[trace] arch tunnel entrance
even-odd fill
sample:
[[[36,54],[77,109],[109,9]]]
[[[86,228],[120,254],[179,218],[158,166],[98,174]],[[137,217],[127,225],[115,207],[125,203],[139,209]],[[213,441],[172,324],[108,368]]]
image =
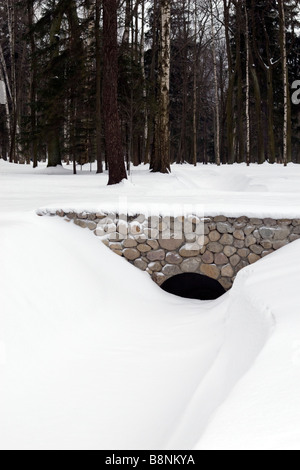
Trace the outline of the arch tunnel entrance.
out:
[[[161,287],[166,292],[187,299],[193,299],[205,301],[206,300],[215,300],[225,294],[226,292],[222,285],[217,281],[204,275],[192,273],[183,273],[185,274],[180,274],[173,277],[164,282]]]

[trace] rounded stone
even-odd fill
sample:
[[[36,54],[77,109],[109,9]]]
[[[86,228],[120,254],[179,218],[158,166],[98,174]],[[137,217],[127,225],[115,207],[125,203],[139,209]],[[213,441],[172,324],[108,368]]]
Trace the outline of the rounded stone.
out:
[[[300,234],[300,226],[296,226],[293,230],[293,234]]]
[[[200,254],[200,248],[198,244],[194,243],[195,244],[187,244],[182,247],[179,252],[180,255],[184,258],[189,258],[197,256]]]
[[[269,218],[265,218],[267,219],[263,219],[265,220],[263,221],[265,225],[269,227],[276,226],[277,222],[275,219]]]
[[[161,263],[157,262],[154,262],[150,263],[148,267],[149,267],[149,268],[153,273],[156,272],[160,272],[162,270],[162,266]]]
[[[121,257],[123,256],[123,254],[122,250],[112,250],[114,253]]]
[[[290,234],[289,241],[292,242],[293,242],[300,239],[300,235],[298,234],[292,234],[291,236]]]
[[[245,244],[246,248],[248,248],[252,245],[255,245],[256,243],[256,239],[253,235],[249,235],[246,237]]]
[[[187,243],[195,243],[197,238],[197,235],[194,233],[190,233],[192,234],[186,234],[185,237]]]
[[[233,233],[234,231],[234,227],[232,227],[232,225],[227,222],[222,222],[217,224],[217,229],[220,234]]]
[[[235,267],[236,273],[237,273],[249,265],[249,263],[247,261],[243,260],[236,266],[236,269]]]
[[[128,233],[128,226],[127,222],[123,221],[120,220],[117,226],[117,230],[119,233],[123,235],[127,235]]]
[[[245,243],[244,240],[237,240],[237,238],[234,242],[234,247],[238,248],[239,249],[243,248]]]
[[[244,228],[244,232],[246,236],[247,236],[251,235],[254,231],[255,230],[255,226],[251,225],[248,225],[250,226],[247,226]]]
[[[227,221],[227,218],[224,216],[218,216],[214,217],[214,220],[216,223],[225,222]]]
[[[213,253],[221,253],[223,250],[223,245],[217,242],[212,242],[208,244],[207,249]]]
[[[221,271],[221,276],[223,277],[227,277],[232,278],[234,276],[234,272],[233,267],[229,264],[225,266],[224,266]]]
[[[258,226],[262,224],[264,222],[260,219],[256,218],[251,218],[250,220],[250,224],[253,225]]]
[[[130,261],[134,261],[140,257],[140,252],[137,250],[133,248],[128,248],[123,251],[123,254],[126,259]]]
[[[248,260],[250,264],[253,264],[261,259],[261,257],[253,253],[252,253],[248,256]]]
[[[237,248],[232,246],[225,246],[224,250],[224,254],[228,257],[230,257],[236,253],[237,252]]]
[[[97,224],[95,222],[91,221],[90,220],[87,224],[87,226],[89,229],[89,230],[93,231],[97,228]]]
[[[184,239],[182,238],[176,239],[173,234],[170,239],[164,239],[160,238],[159,241],[159,243],[161,247],[162,248],[169,251],[175,251],[181,247],[184,242]]]
[[[290,234],[291,233],[289,228],[285,226],[283,226],[277,229],[276,230],[274,234],[274,240],[277,241],[282,241],[288,239],[288,238]]]
[[[183,261],[183,262],[181,265],[181,270],[186,273],[192,273],[197,272],[198,268],[199,270],[200,263],[197,259],[193,258]]]
[[[271,241],[267,240],[262,240],[260,243],[264,250],[268,250],[272,248],[273,245]]]
[[[134,266],[143,271],[147,271],[146,270],[148,266],[146,262],[141,259],[138,259],[134,261]]]
[[[260,256],[263,251],[263,247],[259,245],[255,244],[255,245],[250,246],[250,250],[255,254]]]
[[[155,250],[157,251],[152,251],[148,253],[147,252],[147,256],[148,260],[152,262],[157,261],[163,261],[165,258],[165,251],[163,250]]]
[[[247,258],[250,253],[250,250],[247,248],[243,248],[238,250],[238,255],[242,258]]]
[[[220,276],[220,272],[219,268],[215,265],[207,264],[203,264],[200,269],[201,273],[213,279],[217,280]]]
[[[219,281],[220,283],[226,291],[232,288],[233,282],[230,278],[221,278]]]
[[[201,258],[204,263],[207,264],[213,264],[214,260],[214,256],[212,252],[206,251]]]
[[[147,243],[153,250],[158,250],[159,248],[159,244],[157,240],[148,240]]]
[[[199,237],[198,236],[197,242],[200,247],[203,246],[204,246],[208,245],[209,241],[209,240],[208,236],[203,235]]]
[[[153,281],[158,285],[160,286],[166,281],[167,277],[161,273],[154,273],[152,277]]]
[[[226,255],[223,253],[217,253],[219,254],[215,254],[214,261],[216,265],[223,265],[228,263],[228,259]]]
[[[95,231],[96,232],[94,232],[97,237],[101,237],[105,235],[105,232],[103,228],[102,227],[98,227]]]
[[[121,243],[114,242],[110,242],[112,243],[109,243],[109,248],[113,250],[122,250],[122,248],[123,248]]]
[[[182,263],[183,259],[178,253],[174,252],[169,252],[168,254],[167,252],[166,259],[167,263],[172,264],[178,265]]]
[[[230,259],[230,262],[233,267],[236,267],[239,263],[241,260],[240,256],[236,254],[237,255],[233,255]]]
[[[145,244],[139,244],[137,247],[138,250],[142,253],[149,253],[147,252],[151,251],[151,247],[149,245]]]
[[[243,240],[245,239],[245,235],[243,231],[241,230],[236,230],[235,232],[234,230],[233,237],[238,240]]]
[[[179,266],[175,265],[172,265],[169,264],[165,265],[162,271],[165,276],[174,276],[180,274],[182,272]]]
[[[234,239],[232,235],[230,234],[225,234],[221,237],[220,242],[223,245],[232,245],[234,241]]]
[[[131,238],[128,238],[124,240],[123,244],[124,248],[135,248],[137,245],[137,241]]]
[[[211,232],[210,232],[209,236],[209,240],[212,242],[218,242],[220,240],[221,236],[218,231],[214,230]]]
[[[259,229],[260,236],[264,239],[269,239],[273,238],[274,234],[274,229],[267,227],[263,227]]]

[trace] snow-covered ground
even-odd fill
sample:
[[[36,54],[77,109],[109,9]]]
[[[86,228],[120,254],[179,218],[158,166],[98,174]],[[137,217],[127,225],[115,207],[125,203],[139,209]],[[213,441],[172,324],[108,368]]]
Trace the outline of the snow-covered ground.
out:
[[[105,188],[106,177],[85,174],[73,177],[63,169],[63,175],[46,175],[47,170],[15,166],[0,162],[0,449],[300,449],[300,303],[298,294],[300,282],[300,242],[294,243],[241,272],[232,290],[216,302],[189,301],[170,296],[158,288],[147,275],[112,253],[90,233],[56,218],[39,218],[34,214],[37,207],[74,207],[106,209],[107,204],[117,204],[119,193],[128,197],[130,205],[173,200],[199,202],[220,215],[226,207],[232,213],[287,217],[292,215],[300,217],[299,168],[292,165],[287,168],[265,166],[261,169],[241,167],[175,167],[172,176],[149,175],[143,167],[134,171],[133,180],[114,188]]]

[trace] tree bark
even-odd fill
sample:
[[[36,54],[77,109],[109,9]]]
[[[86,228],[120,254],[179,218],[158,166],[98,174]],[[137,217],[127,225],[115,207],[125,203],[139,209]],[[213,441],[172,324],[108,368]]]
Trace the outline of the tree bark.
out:
[[[250,164],[250,56],[249,33],[249,24],[247,6],[247,2],[245,2],[245,12],[246,34],[246,129],[247,127],[246,136],[246,161],[248,167]]]
[[[119,184],[123,179],[127,179],[122,147],[121,134],[121,129],[118,106],[118,54],[117,31],[117,0],[103,0],[103,60],[104,64],[103,85],[103,104],[105,131],[105,139],[106,153],[108,161],[109,177],[108,185]]]
[[[96,0],[95,9],[96,7],[95,18],[95,25],[96,59],[96,150],[97,170],[97,174],[103,173],[102,150],[102,136],[101,101],[101,50],[100,27],[101,1],[102,0]]]
[[[211,27],[212,41],[213,60],[214,80],[215,104],[215,156],[217,165],[220,166],[221,162],[220,157],[220,109],[219,104],[218,81],[217,67],[216,44],[216,40],[214,20],[213,11],[213,7],[212,0],[210,0]]]
[[[155,154],[155,160],[153,168],[154,172],[168,173],[171,171],[170,164],[170,141],[169,118],[169,100],[170,78],[170,33],[171,11],[171,4],[170,0],[161,0],[160,11],[160,20],[161,18],[160,33],[159,66],[159,102],[158,113],[156,119]]]

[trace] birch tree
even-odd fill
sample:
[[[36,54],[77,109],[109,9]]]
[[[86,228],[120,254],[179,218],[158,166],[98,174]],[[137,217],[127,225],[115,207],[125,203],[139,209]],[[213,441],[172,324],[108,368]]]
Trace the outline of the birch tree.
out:
[[[170,140],[169,117],[169,102],[170,80],[170,39],[171,5],[170,0],[161,0],[160,5],[160,33],[159,56],[159,82],[158,87],[159,91],[158,100],[158,112],[156,118],[155,152],[155,160],[152,170],[155,172],[168,173],[171,171],[170,166]]]

